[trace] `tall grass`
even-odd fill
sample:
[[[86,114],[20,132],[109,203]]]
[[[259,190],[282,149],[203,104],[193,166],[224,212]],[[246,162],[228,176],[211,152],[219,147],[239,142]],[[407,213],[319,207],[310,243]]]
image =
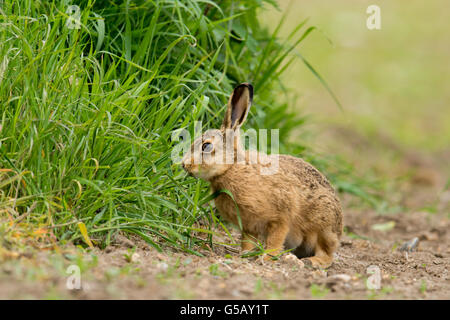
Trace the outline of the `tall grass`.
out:
[[[0,170],[0,207],[7,207],[12,219],[22,219],[42,227],[51,227],[58,240],[80,241],[83,237],[79,222],[83,222],[91,238],[102,246],[109,244],[114,233],[119,230],[139,235],[159,250],[166,244],[197,254],[195,246],[211,240],[211,229],[216,220],[211,206],[208,187],[204,182],[187,177],[178,165],[173,164],[170,157],[172,149],[178,141],[171,141],[172,130],[186,128],[193,132],[194,121],[202,121],[204,128],[218,126],[229,94],[235,84],[245,81],[253,82],[256,90],[255,105],[251,112],[249,126],[257,128],[280,128],[281,151],[298,153],[303,147],[297,143],[287,143],[290,132],[302,124],[304,119],[289,111],[279,79],[280,74],[289,66],[293,44],[298,45],[311,31],[302,24],[292,32],[290,44],[277,41],[277,29],[272,35],[259,24],[258,15],[263,6],[270,5],[272,1],[194,1],[188,0],[146,1],[92,0],[72,2],[80,7],[80,28],[67,28],[67,1],[5,0],[0,10]],[[198,237],[199,232],[210,236]]]

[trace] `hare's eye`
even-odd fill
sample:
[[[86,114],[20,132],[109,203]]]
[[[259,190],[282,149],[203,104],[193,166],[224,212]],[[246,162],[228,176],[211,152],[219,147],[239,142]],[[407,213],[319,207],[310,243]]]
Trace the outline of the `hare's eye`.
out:
[[[203,143],[202,147],[202,151],[205,152],[211,152],[213,148],[213,147],[212,143],[206,142],[207,143]]]

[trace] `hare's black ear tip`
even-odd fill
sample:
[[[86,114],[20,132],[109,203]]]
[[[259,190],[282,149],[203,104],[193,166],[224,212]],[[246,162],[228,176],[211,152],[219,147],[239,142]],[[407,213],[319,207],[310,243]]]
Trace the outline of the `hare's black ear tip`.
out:
[[[246,87],[249,91],[250,101],[254,100],[253,99],[253,95],[254,89],[252,85],[253,84],[247,83],[242,83],[236,87],[235,90],[239,88],[241,88]]]
[[[252,84],[248,83],[242,83],[237,87],[246,87],[251,91],[253,92],[253,88]]]

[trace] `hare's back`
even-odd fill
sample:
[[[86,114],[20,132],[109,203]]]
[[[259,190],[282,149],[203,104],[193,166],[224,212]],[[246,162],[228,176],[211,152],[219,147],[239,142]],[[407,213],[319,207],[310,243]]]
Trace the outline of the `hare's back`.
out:
[[[307,188],[312,190],[314,189],[323,188],[327,189],[333,193],[335,192],[333,188],[325,176],[312,165],[300,158],[295,157],[287,155],[280,155],[279,162],[282,173],[290,177],[295,179],[298,183]]]

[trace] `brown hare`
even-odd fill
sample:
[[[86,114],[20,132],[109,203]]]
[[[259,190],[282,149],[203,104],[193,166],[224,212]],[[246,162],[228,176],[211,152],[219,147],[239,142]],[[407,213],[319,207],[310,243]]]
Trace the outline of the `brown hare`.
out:
[[[239,131],[248,114],[253,99],[253,86],[244,82],[235,88],[230,98],[221,129],[209,130],[194,141],[189,151],[183,157],[182,166],[189,174],[210,182],[213,192],[228,191],[220,193],[215,199],[216,207],[223,218],[242,227],[242,251],[253,250],[258,239],[266,242],[266,260],[278,255],[284,250],[289,249],[307,264],[316,267],[326,267],[332,264],[333,252],[337,249],[342,231],[342,211],[340,203],[333,188],[324,176],[310,164],[299,158],[287,155],[269,155],[259,152],[245,150],[240,141]],[[270,174],[262,174],[261,170],[271,161],[277,161],[278,165],[277,170]]]

